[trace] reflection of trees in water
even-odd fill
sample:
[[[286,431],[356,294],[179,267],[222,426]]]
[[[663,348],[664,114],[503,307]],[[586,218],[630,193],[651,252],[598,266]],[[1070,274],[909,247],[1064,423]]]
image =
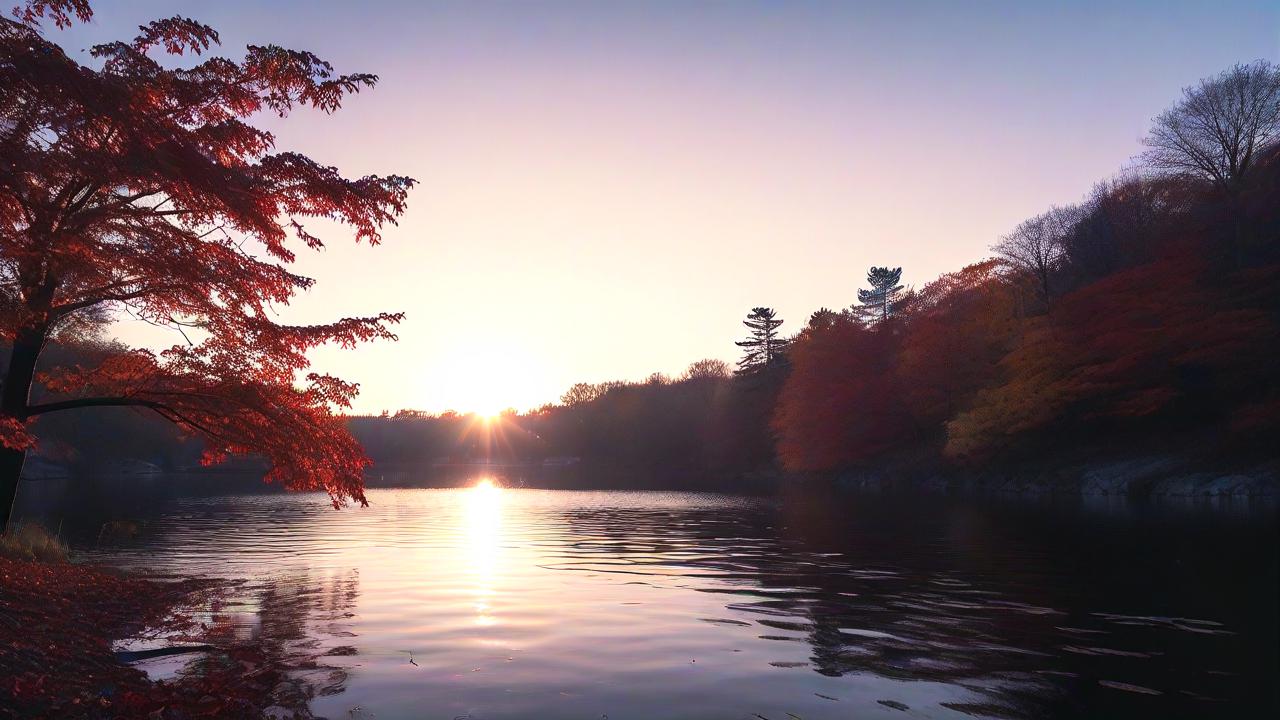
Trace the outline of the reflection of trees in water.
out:
[[[904,576],[888,571],[851,571],[839,575],[801,570],[786,576],[777,575],[777,566],[791,561],[773,562],[774,574],[762,576],[761,589],[745,592],[754,597],[782,587],[787,591],[767,599],[728,603],[728,609],[763,616],[756,621],[766,628],[802,633],[812,649],[811,663],[815,672],[832,677],[863,673],[904,681],[931,681],[961,686],[988,699],[966,708],[979,714],[1022,715],[1029,703],[1053,693],[1053,685],[1042,676],[1027,670],[1042,653],[1016,645],[1017,638],[1039,630],[1046,610],[1011,602],[1002,602],[991,596],[958,597],[959,587],[934,592],[923,588],[940,580]]]
[[[811,669],[829,677],[866,673],[896,680],[947,683],[973,692],[972,703],[947,703],[951,709],[979,716],[1006,717],[1042,716],[1061,693],[1046,673],[1048,655],[1035,647],[1061,614],[955,578],[953,559],[933,545],[946,529],[921,527],[913,540],[900,526],[886,533],[875,532],[875,520],[868,524],[835,517],[818,503],[797,512],[697,507],[661,509],[621,508],[580,509],[557,518],[574,534],[591,538],[567,544],[567,557],[555,567],[693,579],[696,590],[730,596],[725,608],[750,615],[763,630],[759,637],[766,641],[800,641],[811,645]],[[910,570],[888,563],[909,560]]]
[[[332,658],[356,654],[351,646],[353,613],[359,594],[359,574],[355,570],[316,577],[305,571],[276,573],[267,579],[249,581],[235,591],[229,601],[212,613],[209,636],[221,646],[231,648],[231,658],[276,681],[271,691],[272,702],[289,711],[306,715],[310,700],[318,695],[331,695],[343,692],[348,676],[346,670],[333,664]]]

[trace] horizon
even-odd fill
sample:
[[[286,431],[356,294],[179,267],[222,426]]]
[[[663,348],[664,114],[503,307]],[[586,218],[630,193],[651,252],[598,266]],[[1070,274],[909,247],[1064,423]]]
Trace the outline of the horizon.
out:
[[[584,718],[1191,718],[1280,716],[1280,544],[1280,61],[1280,3],[1087,4],[718,0],[301,3],[22,0],[0,16],[0,622],[0,716],[67,718]]]
[[[672,14],[649,6],[570,3],[474,7],[390,3],[383,14],[322,3],[304,18],[295,2],[274,5],[135,2],[50,35],[83,63],[90,43],[130,36],[136,24],[177,12],[211,24],[221,32],[220,52],[237,58],[246,44],[274,42],[315,52],[341,72],[373,72],[382,80],[329,117],[311,110],[262,124],[278,134],[278,145],[355,173],[404,173],[420,180],[398,227],[387,228],[380,247],[353,246],[340,226],[324,227],[325,252],[300,254],[297,269],[318,280],[318,291],[301,295],[282,317],[312,323],[354,313],[406,312],[397,343],[374,343],[355,353],[327,347],[312,353],[314,369],[348,378],[362,386],[350,413],[530,410],[555,401],[574,383],[642,379],[655,371],[676,376],[691,362],[708,357],[734,362],[743,317],[756,304],[775,307],[793,334],[818,307],[848,307],[868,265],[904,266],[903,282],[914,287],[990,255],[988,247],[1019,222],[1055,204],[1073,203],[1135,155],[1152,118],[1177,98],[1182,88],[1238,62],[1279,55],[1280,6],[1239,1],[1222,8],[1175,5],[1055,9],[995,4],[958,14],[941,5],[911,10],[880,5],[700,5]],[[181,338],[128,319],[114,331],[126,343],[163,348]]]

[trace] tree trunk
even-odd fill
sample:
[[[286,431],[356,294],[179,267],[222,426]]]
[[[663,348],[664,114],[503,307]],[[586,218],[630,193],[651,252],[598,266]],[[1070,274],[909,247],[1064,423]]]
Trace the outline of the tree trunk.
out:
[[[0,414],[24,422],[28,419],[28,402],[37,362],[44,343],[44,327],[28,327],[19,331],[13,343],[9,364],[0,393]],[[22,470],[25,462],[26,451],[0,447],[0,531],[8,531]]]
[[[1242,269],[1245,264],[1245,255],[1244,250],[1245,242],[1244,227],[1242,213],[1237,210],[1233,210],[1234,219],[1233,258],[1236,270]]]
[[[17,494],[19,480],[25,460],[26,450],[15,450],[7,448],[0,448],[0,532],[7,532]]]
[[[1241,188],[1237,186],[1228,188],[1227,193],[1228,211],[1232,219],[1233,229],[1231,240],[1231,260],[1234,264],[1234,270],[1241,270],[1245,265],[1245,211]]]

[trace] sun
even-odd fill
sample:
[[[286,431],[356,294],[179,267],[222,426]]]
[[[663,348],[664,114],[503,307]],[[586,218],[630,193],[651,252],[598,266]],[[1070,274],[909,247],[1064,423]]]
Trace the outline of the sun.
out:
[[[509,399],[504,396],[502,388],[496,387],[492,383],[479,387],[473,387],[469,393],[473,395],[468,412],[477,419],[486,422],[492,422],[497,420],[511,404],[504,402]],[[470,384],[474,385],[481,384],[481,380],[477,379]]]
[[[423,375],[420,392],[431,398],[421,403],[425,408],[450,408],[479,420],[494,421],[510,409],[518,410],[536,406],[545,377],[542,360],[518,345],[499,342],[487,336],[472,336],[457,339],[458,353],[442,360],[444,366],[439,373],[431,376]],[[448,383],[440,383],[439,377],[449,377]]]

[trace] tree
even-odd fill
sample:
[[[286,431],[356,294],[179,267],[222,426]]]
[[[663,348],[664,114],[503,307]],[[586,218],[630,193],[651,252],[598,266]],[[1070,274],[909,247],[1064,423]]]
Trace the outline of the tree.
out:
[[[1186,184],[1175,179],[1156,177],[1147,172],[1131,169],[1116,177],[1095,184],[1088,198],[1082,206],[1074,226],[1065,236],[1062,249],[1064,266],[1070,282],[1079,285],[1153,259],[1154,241],[1163,227],[1177,219],[1185,204]]]
[[[1235,409],[1275,400],[1274,356],[1280,346],[1280,329],[1274,315],[1280,267],[1223,276],[1205,268],[1200,257],[1184,253],[1119,272],[1065,296],[1053,315],[1032,318],[1025,324],[1010,352],[1001,361],[1001,379],[978,392],[972,405],[948,422],[947,455],[976,461],[1035,437],[1051,444],[1063,442],[1065,430],[1104,432],[1113,444],[1115,432],[1140,421],[1165,421],[1161,434],[1172,432],[1175,420],[1200,430],[1230,423]]]
[[[687,380],[706,379],[719,379],[729,377],[729,366],[725,361],[717,359],[703,359],[691,363],[681,379]]]
[[[737,374],[749,374],[772,366],[781,359],[783,351],[787,343],[785,339],[779,337],[777,330],[785,321],[777,318],[775,310],[765,307],[754,307],[742,324],[751,330],[750,335],[746,340],[734,342],[738,346],[744,348],[744,353],[738,364]]]
[[[772,423],[777,439],[777,455],[787,469],[799,471],[825,471],[868,462],[878,455],[913,439],[900,388],[893,370],[900,336],[859,322],[839,322],[825,329],[803,334],[790,351],[791,371],[778,395]]]
[[[1052,293],[1052,277],[1062,258],[1064,239],[1073,226],[1078,212],[1073,208],[1053,207],[1047,212],[1020,223],[1012,232],[1001,239],[992,249],[1007,265],[1034,278],[1040,295],[1046,307],[1050,304]]]
[[[975,393],[999,379],[998,361],[1007,353],[1017,327],[1015,290],[1001,275],[998,261],[992,259],[968,266],[957,272],[945,274],[924,286],[912,299],[909,309],[904,313],[908,319],[899,354],[894,364],[904,402],[918,427],[936,437],[942,434],[945,422],[966,405]]]
[[[570,387],[561,397],[561,405],[570,406],[593,402],[614,390],[628,386],[626,381],[608,381],[600,383],[577,383]]]
[[[7,521],[26,452],[35,442],[27,426],[36,416],[82,408],[124,406],[150,410],[206,442],[205,463],[246,454],[263,455],[271,465],[266,478],[292,489],[325,489],[336,506],[350,500],[365,503],[361,473],[370,462],[335,412],[349,405],[359,386],[328,375],[308,372],[307,350],[331,342],[347,347],[376,338],[394,339],[389,326],[402,320],[397,312],[300,327],[275,321],[277,309],[314,281],[290,271],[298,245],[315,250],[324,245],[302,222],[314,216],[353,227],[356,240],[378,244],[381,229],[402,214],[412,179],[393,175],[351,179],[296,152],[274,152],[275,136],[249,123],[259,111],[284,116],[299,106],[334,112],[346,95],[375,85],[376,75],[340,75],[314,54],[271,46],[249,46],[241,62],[216,56],[184,68],[151,55],[200,55],[220,43],[216,30],[186,18],[152,21],[130,42],[111,42],[91,48],[100,70],[79,65],[40,32],[42,17],[61,27],[93,16],[87,0],[30,0],[12,19],[0,18],[0,329],[9,345],[0,406],[0,514]],[[71,322],[119,309],[184,334],[188,341],[157,354],[141,350],[117,352],[92,367],[44,367],[39,360],[49,338]]]
[[[841,315],[825,307],[823,307],[811,313],[807,326],[809,330],[817,330],[831,327],[840,319]]]
[[[1144,157],[1151,166],[1159,171],[1208,181],[1227,200],[1234,227],[1233,248],[1236,264],[1241,265],[1245,242],[1245,231],[1240,198],[1245,182],[1266,150],[1275,146],[1280,136],[1280,67],[1263,59],[1250,64],[1238,64],[1215,77],[1202,80],[1198,85],[1184,89],[1182,100],[1155,118],[1152,129],[1144,141],[1149,148]]]
[[[867,281],[872,286],[870,290],[858,289],[858,298],[862,306],[857,309],[857,313],[870,321],[885,320],[896,313],[903,288],[899,283],[903,268],[871,267],[867,275]]]
[[[1144,157],[1153,168],[1175,174],[1193,176],[1208,181],[1227,194],[1238,193],[1243,179],[1253,168],[1262,151],[1280,138],[1280,67],[1264,60],[1248,64],[1238,64],[1215,77],[1202,80],[1196,86],[1185,88],[1181,100],[1155,118],[1153,126],[1144,142],[1149,147]]]
[[[597,386],[590,383],[576,383],[567,390],[561,395],[561,403],[566,406],[571,406],[588,403],[596,399],[601,395]]]

